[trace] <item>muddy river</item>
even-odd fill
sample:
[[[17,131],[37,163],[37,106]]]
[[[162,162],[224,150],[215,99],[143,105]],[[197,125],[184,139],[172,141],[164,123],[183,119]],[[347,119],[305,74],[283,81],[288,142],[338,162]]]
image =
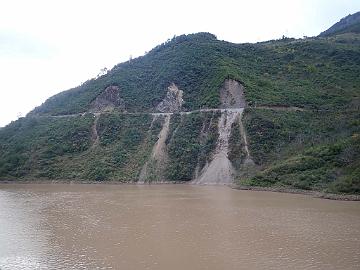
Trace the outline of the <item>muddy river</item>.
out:
[[[308,196],[267,192],[243,191],[234,190],[226,187],[179,185],[155,185],[151,186],[121,185],[103,185],[29,184],[17,185],[0,185],[0,269],[124,269],[128,270],[155,269],[163,270],[192,269],[226,270],[254,269],[360,269],[360,202],[333,201],[314,198]]]

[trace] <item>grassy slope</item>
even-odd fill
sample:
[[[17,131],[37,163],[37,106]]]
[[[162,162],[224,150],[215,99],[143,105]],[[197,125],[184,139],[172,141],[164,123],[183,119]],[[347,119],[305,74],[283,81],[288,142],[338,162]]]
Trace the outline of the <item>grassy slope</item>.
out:
[[[250,142],[250,150],[254,160],[262,169],[258,174],[251,178],[239,180],[241,184],[260,186],[281,186],[305,189],[322,190],[334,192],[360,193],[360,111],[348,112],[335,111],[327,112],[285,112],[265,110],[252,110],[246,112],[244,120]]]
[[[91,80],[76,88],[56,95],[37,108],[27,117],[19,120],[0,130],[0,175],[2,179],[17,178],[84,179],[130,181],[136,178],[151,150],[161,126],[160,121],[150,129],[151,115],[124,116],[117,113],[102,115],[98,123],[100,145],[92,149],[91,130],[94,119],[91,115],[67,118],[34,117],[34,115],[53,115],[77,113],[86,111],[95,97],[110,84],[119,85],[128,111],[151,111],[165,95],[166,88],[172,81],[184,90],[185,109],[191,110],[203,107],[217,107],[219,103],[219,89],[225,78],[235,78],[246,86],[246,98],[250,106],[298,106],[314,112],[276,112],[249,109],[245,114],[245,123],[250,143],[250,150],[261,171],[256,177],[246,179],[248,185],[282,185],[310,189],[325,189],[337,192],[359,193],[359,176],[358,117],[360,98],[360,36],[356,34],[347,34],[325,38],[314,38],[303,40],[286,39],[256,44],[235,44],[216,40],[213,35],[203,33],[178,37],[157,47],[144,56],[116,66],[107,74],[96,80]],[[175,116],[171,119],[168,144],[170,163],[166,172],[171,180],[190,180],[196,164],[206,162],[206,157],[213,150],[217,132],[212,132],[210,137],[201,138],[201,127],[211,118],[200,114],[176,120]],[[242,144],[234,134],[230,142],[230,159],[239,166]]]
[[[212,153],[216,146],[216,142],[218,137],[218,132],[217,128],[218,120],[220,115],[217,113],[208,112],[210,113],[193,113],[189,115],[174,116],[182,119],[173,119],[170,134],[167,143],[168,143],[169,165],[167,168],[167,177],[169,180],[186,181],[194,179],[194,173],[197,165],[201,169],[202,169],[211,156]]]
[[[234,44],[217,40],[211,34],[195,34],[175,38],[171,41],[157,47],[144,56],[116,66],[107,74],[96,80],[91,80],[76,88],[59,94],[49,99],[41,106],[35,109],[32,113],[43,114],[69,114],[87,111],[91,102],[103,90],[109,85],[118,85],[121,90],[121,95],[124,100],[128,111],[151,111],[165,95],[167,86],[173,81],[184,91],[185,109],[190,110],[206,107],[216,108],[219,104],[219,89],[225,78],[230,77],[243,82],[246,87],[246,96],[250,105],[278,105],[295,106],[318,109],[333,109],[359,105],[360,57],[359,35],[344,35],[324,39],[320,38],[303,40],[297,40],[287,39],[256,44]]]
[[[85,151],[90,148],[91,134],[91,126],[94,120],[90,114],[84,117],[64,118],[48,118],[50,117],[34,118],[30,117],[19,119],[1,130],[0,135],[0,176],[4,176],[12,178],[16,178],[32,176],[37,177],[52,177],[52,165],[56,159],[66,156],[74,156]]]
[[[93,147],[92,128],[95,118],[89,114],[81,117],[57,118],[46,117],[24,118],[11,124],[0,133],[1,146],[0,157],[0,179],[8,180],[15,179],[36,179],[83,180],[132,182],[137,180],[142,167],[148,159],[164,122],[164,118],[160,117],[153,121],[153,117],[147,114],[129,115],[110,113],[101,115],[97,124],[97,130],[99,137],[99,144]],[[202,167],[213,150],[217,137],[216,127],[218,114],[209,113],[195,113],[188,115],[174,115],[170,133],[166,143],[169,150],[169,159],[167,173],[169,180],[178,181],[192,180],[194,167],[199,163]],[[203,125],[206,129],[208,134],[201,134]]]

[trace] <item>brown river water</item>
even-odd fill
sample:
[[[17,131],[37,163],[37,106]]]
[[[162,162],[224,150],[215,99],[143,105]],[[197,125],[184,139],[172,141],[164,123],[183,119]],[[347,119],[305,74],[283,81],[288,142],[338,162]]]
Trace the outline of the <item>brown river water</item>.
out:
[[[142,186],[130,185],[30,184],[2,184],[0,188],[0,269],[122,269],[126,270],[157,269],[161,270],[194,269],[224,270],[243,269],[360,269],[360,202],[331,201],[302,195],[249,191],[241,191],[219,186],[164,185]]]

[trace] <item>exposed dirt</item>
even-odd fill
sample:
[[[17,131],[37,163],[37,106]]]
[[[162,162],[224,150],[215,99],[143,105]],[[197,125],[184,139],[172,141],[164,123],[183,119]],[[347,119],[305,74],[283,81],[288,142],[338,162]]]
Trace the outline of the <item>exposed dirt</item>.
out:
[[[97,130],[97,125],[100,114],[94,114],[95,119],[94,120],[91,130],[91,132],[92,144],[91,149],[95,148],[99,143],[99,138]]]
[[[234,169],[228,157],[229,139],[232,125],[241,114],[244,109],[230,109],[232,110],[227,110],[222,113],[218,123],[219,136],[214,156],[211,162],[206,166],[202,169],[200,177],[192,181],[192,183],[197,184],[231,184],[233,180]]]
[[[170,122],[171,115],[165,115],[164,123],[162,128],[158,136],[158,139],[153,148],[150,158],[144,165],[140,173],[138,183],[143,183],[152,181],[164,181],[164,169],[168,158],[166,148],[166,144],[165,144],[168,134]],[[154,115],[154,122],[158,116],[159,115]]]
[[[125,110],[125,105],[124,101],[120,96],[120,90],[118,86],[109,86],[92,102],[90,111],[95,112],[111,111],[115,108],[117,108],[121,110]]]
[[[163,160],[167,158],[166,147],[165,142],[168,134],[170,121],[170,115],[166,115],[164,120],[164,124],[159,134],[159,136],[158,140],[155,145],[152,154],[152,158],[157,161],[159,161]]]
[[[200,132],[200,141],[201,143],[205,143],[209,133],[209,131],[212,125],[214,117],[214,112],[212,112],[212,115],[210,120],[208,124],[206,126],[206,122],[203,122],[202,128]],[[200,175],[200,169],[201,171],[200,162],[200,156],[198,156],[196,168],[195,167],[194,179],[198,179]],[[208,165],[208,163],[206,163],[205,167],[209,166]]]
[[[167,91],[165,98],[160,102],[156,108],[156,110],[162,112],[167,113],[180,112],[183,102],[183,91],[178,88],[173,82],[168,88]]]
[[[242,84],[235,80],[230,79],[226,79],[220,91],[221,108],[245,108],[246,106],[245,98],[244,93],[244,87]]]
[[[209,185],[214,184],[221,184],[228,185],[233,182],[233,176],[234,170],[227,156],[222,152],[214,155],[213,160],[208,165],[204,167],[203,172],[200,177],[192,182],[194,184],[205,184]]]
[[[248,142],[245,129],[243,124],[242,121],[242,115],[240,115],[239,120],[240,127],[241,133],[242,138],[244,143],[244,148],[246,155],[246,157],[244,163],[246,165],[255,165],[254,161],[251,159],[250,152],[248,146]]]

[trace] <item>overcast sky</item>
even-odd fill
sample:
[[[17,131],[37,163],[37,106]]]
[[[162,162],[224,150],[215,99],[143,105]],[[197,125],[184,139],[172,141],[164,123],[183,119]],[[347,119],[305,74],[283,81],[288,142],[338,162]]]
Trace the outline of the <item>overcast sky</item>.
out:
[[[250,0],[234,0],[208,1],[184,0],[178,1],[164,0],[131,1],[109,0],[94,1],[88,0],[0,0],[0,127],[22,116],[54,94],[78,85],[98,74],[101,68],[111,68],[118,63],[143,54],[155,46],[176,35],[200,32],[211,32],[220,39],[236,43],[264,41],[279,38],[283,35],[290,37],[314,36],[326,29],[346,15],[360,11],[360,0],[274,0],[270,1]]]

